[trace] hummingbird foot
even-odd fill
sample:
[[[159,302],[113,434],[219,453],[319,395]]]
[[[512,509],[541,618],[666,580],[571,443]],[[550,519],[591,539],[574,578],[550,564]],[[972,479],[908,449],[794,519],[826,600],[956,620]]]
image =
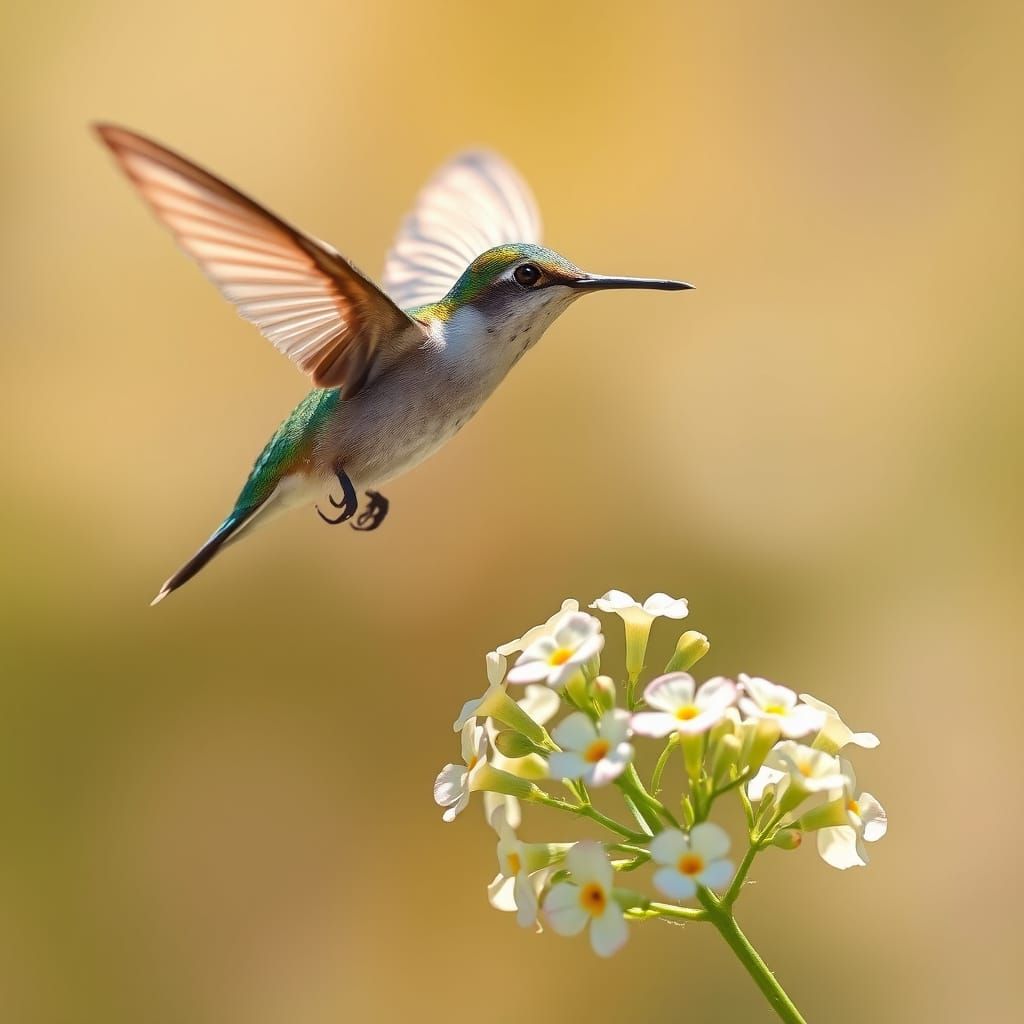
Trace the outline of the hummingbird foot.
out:
[[[342,489],[342,500],[338,501],[329,493],[328,499],[333,507],[340,510],[339,515],[334,518],[325,515],[317,505],[315,510],[325,522],[331,525],[335,525],[345,522],[355,514],[358,508],[358,501],[356,493],[350,479],[343,469],[337,469],[336,474]]]
[[[377,491],[367,491],[366,495],[369,500],[360,513],[355,522],[351,524],[353,529],[363,532],[369,532],[378,528],[383,522],[389,512],[389,501]]]

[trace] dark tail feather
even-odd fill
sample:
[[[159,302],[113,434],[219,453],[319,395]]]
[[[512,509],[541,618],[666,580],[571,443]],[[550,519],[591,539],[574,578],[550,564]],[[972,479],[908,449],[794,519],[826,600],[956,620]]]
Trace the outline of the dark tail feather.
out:
[[[257,505],[246,509],[236,509],[217,529],[191,559],[187,562],[165,582],[151,604],[153,606],[194,577],[206,565],[262,505]]]

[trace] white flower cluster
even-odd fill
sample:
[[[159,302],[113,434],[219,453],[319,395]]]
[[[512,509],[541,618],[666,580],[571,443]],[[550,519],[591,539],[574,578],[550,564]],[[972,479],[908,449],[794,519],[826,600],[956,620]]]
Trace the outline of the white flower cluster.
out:
[[[483,791],[486,818],[497,833],[498,872],[487,891],[494,907],[515,912],[520,925],[539,928],[542,919],[559,934],[572,935],[588,930],[593,950],[604,957],[613,954],[628,939],[627,922],[655,917],[710,921],[731,910],[756,854],[768,848],[795,849],[805,832],[815,832],[821,858],[839,869],[868,863],[865,845],[885,834],[886,815],[873,795],[859,791],[851,764],[839,751],[851,744],[870,749],[879,743],[871,733],[853,733],[829,705],[759,677],[712,678],[699,685],[687,671],[710,649],[706,636],[684,632],[664,672],[646,684],[640,699],[634,695],[644,666],[652,623],[658,618],[681,619],[689,613],[686,601],[655,593],[642,604],[621,591],[610,591],[590,606],[623,618],[626,652],[625,707],[616,706],[619,689],[599,666],[605,640],[600,621],[569,600],[548,621],[487,655],[488,690],[465,705],[453,726],[461,733],[462,763],[446,765],[436,779],[433,796],[450,822],[468,805],[472,792]],[[604,841],[525,843],[518,835],[524,801],[553,807],[601,826],[611,834]],[[738,868],[729,858],[730,839],[722,828],[708,820],[715,801],[733,793],[743,806],[748,826],[747,849]],[[629,823],[600,812],[591,801],[589,789],[611,785],[617,788],[632,819]],[[651,864],[653,889],[672,902],[658,902],[616,882],[620,875]],[[634,742],[638,737],[665,741],[646,784],[638,771]],[[670,774],[678,775],[681,792],[675,800],[662,798],[662,782]],[[546,779],[563,783],[569,799],[550,795],[538,785]],[[550,731],[546,728],[563,709],[567,712]],[[678,905],[696,899],[701,909]]]

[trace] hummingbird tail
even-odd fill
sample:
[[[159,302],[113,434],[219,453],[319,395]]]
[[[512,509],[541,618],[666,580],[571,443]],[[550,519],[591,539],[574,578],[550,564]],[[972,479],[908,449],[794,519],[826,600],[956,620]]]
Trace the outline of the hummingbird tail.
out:
[[[169,594],[190,580],[204,567],[253,515],[263,507],[261,503],[247,508],[235,509],[224,521],[189,561],[185,564],[165,582],[156,596],[151,602],[151,606],[155,606]]]

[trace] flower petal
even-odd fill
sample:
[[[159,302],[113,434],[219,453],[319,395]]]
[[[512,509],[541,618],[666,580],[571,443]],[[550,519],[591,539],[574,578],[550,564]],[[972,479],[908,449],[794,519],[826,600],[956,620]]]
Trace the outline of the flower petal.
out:
[[[575,843],[566,856],[566,863],[575,881],[581,886],[594,881],[602,886],[609,894],[612,888],[614,872],[602,845],[596,841],[586,840]]]
[[[621,909],[614,900],[609,899],[604,912],[599,916],[593,919],[590,930],[590,936],[592,948],[597,955],[603,957],[609,957],[622,947],[628,938],[628,928]]]
[[[634,732],[638,734],[650,737],[661,738],[675,731],[679,725],[679,721],[674,715],[659,711],[660,712],[640,712],[633,715],[631,725]]]
[[[506,912],[511,912],[517,909],[514,893],[514,887],[515,879],[498,874],[487,887],[488,900],[493,908]]]
[[[696,883],[691,877],[684,875],[674,867],[663,867],[656,872],[653,878],[653,883],[658,890],[667,896],[676,900],[685,900],[693,898],[696,893]]]
[[[589,606],[607,613],[619,612],[624,609],[632,607],[639,607],[639,602],[635,601],[630,595],[618,590],[610,590],[601,597],[597,599]]]
[[[717,859],[708,864],[697,880],[703,885],[709,888],[718,890],[726,888],[729,884],[734,874],[734,866],[728,859]]]
[[[524,697],[517,702],[522,710],[540,725],[545,725],[558,712],[561,702],[559,695],[546,686],[531,684],[526,686]]]
[[[584,712],[574,712],[565,718],[552,732],[552,740],[564,749],[579,751],[586,749],[597,737],[597,731],[591,719]]]
[[[665,711],[673,712],[679,708],[693,703],[696,690],[696,685],[692,676],[684,672],[674,672],[655,678],[644,689],[644,700],[652,707]]]
[[[576,779],[582,777],[592,766],[585,761],[582,755],[575,751],[553,752],[548,759],[548,771],[551,778],[556,779]]]
[[[666,617],[672,619],[682,619],[688,615],[688,602],[684,599],[675,599],[666,594],[660,592],[651,595],[643,604],[643,610],[655,617]]]
[[[689,833],[690,848],[706,862],[717,860],[723,857],[730,850],[730,840],[728,834],[719,826],[710,822],[703,822],[694,826]]]
[[[468,772],[465,765],[448,764],[441,771],[434,782],[433,793],[435,801],[439,806],[447,806],[458,800],[461,794],[468,791],[467,782]]]
[[[818,829],[817,836],[817,846],[819,854],[826,863],[842,871],[857,866],[864,866],[866,862],[858,851],[857,833],[850,825]]]
[[[680,830],[673,828],[667,828],[654,837],[649,844],[648,848],[654,861],[660,864],[675,864],[689,848],[689,843],[685,834]]]
[[[569,936],[579,934],[585,927],[591,915],[581,906],[578,886],[566,882],[562,882],[552,887],[544,901],[543,907],[545,915],[553,930],[559,934]]]

